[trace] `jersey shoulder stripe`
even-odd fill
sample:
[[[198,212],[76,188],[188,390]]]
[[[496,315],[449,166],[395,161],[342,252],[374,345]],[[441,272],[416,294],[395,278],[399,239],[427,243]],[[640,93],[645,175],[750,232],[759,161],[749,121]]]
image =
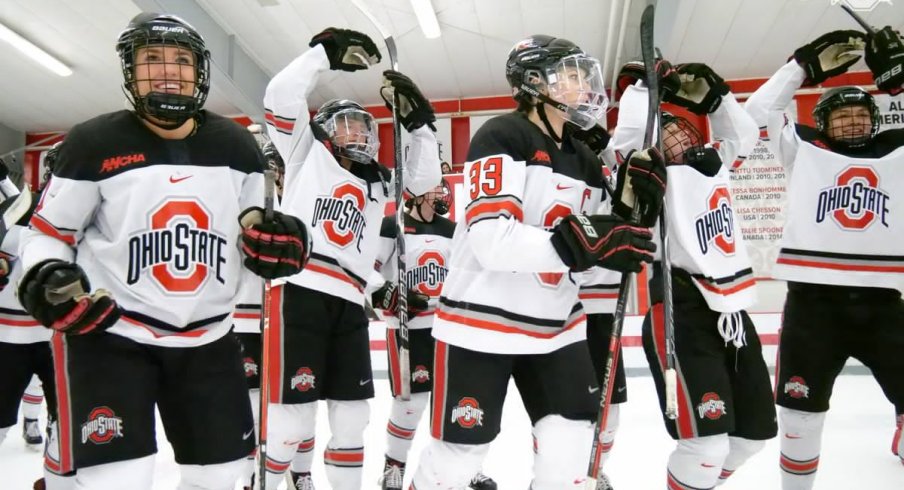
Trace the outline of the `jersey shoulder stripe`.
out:
[[[481,197],[470,202],[465,210],[465,222],[469,227],[474,224],[485,219],[506,218],[513,218],[519,221],[523,221],[522,201],[513,195],[503,195],[501,196]]]

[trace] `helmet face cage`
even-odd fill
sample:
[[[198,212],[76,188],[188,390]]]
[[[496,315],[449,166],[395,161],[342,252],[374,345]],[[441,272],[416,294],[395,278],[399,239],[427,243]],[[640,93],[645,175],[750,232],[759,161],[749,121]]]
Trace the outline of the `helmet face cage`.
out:
[[[210,88],[210,54],[201,35],[190,25],[176,16],[144,13],[135,17],[120,35],[116,47],[120,57],[124,81],[123,87],[128,99],[140,116],[154,118],[163,128],[175,128],[197,115],[205,103]],[[192,66],[193,78],[187,80],[183,74],[185,66]],[[158,91],[161,85],[169,91]],[[179,88],[178,93],[171,90]]]
[[[879,131],[879,110],[872,95],[856,87],[844,87],[836,89],[831,89],[822,95],[814,108],[813,115],[818,130],[835,143],[851,148],[859,147],[868,143]],[[864,107],[869,114],[869,129],[865,128],[861,117],[854,115],[854,110],[836,113],[837,110],[850,107]]]
[[[357,107],[346,107],[330,113],[326,118],[321,118],[321,125],[328,134],[331,140],[337,147],[341,156],[360,163],[371,163],[377,155],[379,144],[378,127],[373,117],[366,111]]]
[[[702,135],[687,119],[669,114],[663,114],[662,121],[662,150],[667,162],[680,164],[685,163],[685,155],[688,150],[696,148],[702,148],[704,144]]]

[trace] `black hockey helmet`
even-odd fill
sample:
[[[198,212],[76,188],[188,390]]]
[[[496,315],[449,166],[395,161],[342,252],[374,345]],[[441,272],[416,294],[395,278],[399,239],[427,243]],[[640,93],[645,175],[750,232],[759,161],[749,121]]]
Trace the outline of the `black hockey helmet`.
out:
[[[662,141],[661,148],[664,156],[669,163],[685,163],[684,159],[687,151],[693,149],[702,149],[705,143],[701,133],[690,121],[683,117],[667,112],[662,112],[661,118],[662,136]]]
[[[44,170],[42,177],[42,185],[46,183],[52,174],[56,166],[56,163],[63,141],[58,141],[45,153],[43,162]]]
[[[138,114],[143,117],[151,116],[161,123],[156,124],[169,130],[180,126],[186,121],[196,116],[205,103],[210,87],[210,53],[206,48],[204,40],[195,28],[182,19],[173,15],[145,12],[134,17],[126,28],[119,36],[116,46],[120,59],[124,80],[124,92]],[[159,92],[151,91],[144,95],[140,95],[138,86],[141,81],[150,83],[150,80],[140,80],[136,71],[135,55],[139,49],[151,45],[158,45],[189,50],[194,55],[195,80],[191,82],[194,86],[193,95],[187,95]],[[187,81],[179,80],[181,84]]]
[[[407,199],[404,205],[410,209],[426,201],[431,205],[435,213],[440,215],[444,215],[448,213],[452,204],[452,194],[451,187],[446,179],[442,178],[439,185],[418,196]]]
[[[847,147],[854,148],[865,145],[877,135],[879,131],[880,122],[879,110],[873,96],[861,88],[852,86],[830,88],[822,94],[815,105],[812,113],[817,129],[833,142]],[[848,106],[859,106],[865,106],[870,113],[870,121],[871,125],[869,134],[850,138],[832,138],[829,134],[829,124],[831,113],[837,109]]]
[[[347,99],[333,99],[322,105],[313,118],[313,122],[321,126],[326,132],[341,156],[360,163],[371,163],[376,156],[379,148],[379,141],[378,128],[373,116],[358,103]]]
[[[510,50],[506,64],[506,78],[513,89],[513,97],[520,102],[529,101],[531,96],[537,98],[540,104],[547,103],[564,113],[566,119],[582,129],[588,129],[604,117],[608,99],[605,92],[602,74],[598,60],[589,56],[579,47],[569,40],[545,35],[534,35],[520,41]],[[566,100],[565,94],[571,94],[572,101]]]

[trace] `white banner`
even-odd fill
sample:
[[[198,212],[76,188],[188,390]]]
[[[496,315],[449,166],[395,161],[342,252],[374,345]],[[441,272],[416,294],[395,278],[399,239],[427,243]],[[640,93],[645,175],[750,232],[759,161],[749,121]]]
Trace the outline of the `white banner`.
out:
[[[900,128],[904,128],[904,94],[900,94],[894,97],[887,94],[876,94],[875,99],[880,112],[880,130]]]

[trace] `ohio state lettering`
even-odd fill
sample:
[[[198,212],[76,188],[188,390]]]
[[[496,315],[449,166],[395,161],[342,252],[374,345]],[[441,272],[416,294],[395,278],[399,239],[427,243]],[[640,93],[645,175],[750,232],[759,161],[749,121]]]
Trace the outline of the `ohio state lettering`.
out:
[[[366,219],[363,213],[366,202],[366,195],[364,189],[353,183],[345,183],[333,188],[330,196],[318,196],[315,201],[314,210],[312,218],[312,226],[320,225],[328,241],[341,248],[345,248],[355,241],[357,250],[361,253],[361,242],[366,224]]]
[[[816,217],[816,223],[823,223],[827,217],[831,217],[842,229],[856,231],[867,229],[878,217],[883,226],[888,227],[888,203],[890,196],[879,188],[879,176],[871,167],[857,166],[849,166],[836,176],[836,184],[821,191],[818,197]]]
[[[150,214],[148,231],[140,232],[129,239],[129,260],[127,276],[127,284],[131,285],[137,283],[146,269],[150,267],[152,280],[165,291],[171,293],[194,293],[204,284],[211,272],[220,284],[225,284],[224,269],[226,264],[227,240],[223,235],[211,229],[211,214],[197,201],[166,201]]]
[[[425,383],[429,381],[430,377],[428,369],[423,365],[417,365],[414,370],[412,370],[411,380],[416,383]]]
[[[457,424],[463,428],[469,429],[475,426],[482,426],[483,422],[484,410],[480,408],[477,400],[471,397],[464,397],[459,402],[457,406],[452,409],[451,417],[450,421]]]
[[[290,381],[291,388],[303,392],[305,392],[315,387],[316,378],[311,369],[307,367],[300,367]]]
[[[784,393],[795,399],[808,398],[810,389],[804,379],[798,376],[791,376],[784,386]]]
[[[115,415],[109,407],[103,406],[94,409],[89,413],[88,420],[81,425],[81,443],[85,444],[90,441],[95,444],[104,444],[109,443],[114,437],[123,437],[123,422],[121,418]]]
[[[701,253],[705,255],[709,252],[711,245],[725,255],[729,256],[735,254],[735,241],[733,225],[734,220],[730,194],[727,186],[721,185],[714,188],[707,199],[707,205],[709,209],[697,218],[695,222],[696,235]]]
[[[712,420],[716,420],[722,417],[726,413],[725,404],[716,393],[710,392],[704,394],[700,403],[697,408],[700,419],[706,418]]]
[[[419,256],[417,260],[417,266],[410,268],[406,270],[407,284],[412,288],[414,284],[420,292],[434,298],[439,295],[448,270],[445,266],[445,259],[442,254],[437,251],[426,251]]]

